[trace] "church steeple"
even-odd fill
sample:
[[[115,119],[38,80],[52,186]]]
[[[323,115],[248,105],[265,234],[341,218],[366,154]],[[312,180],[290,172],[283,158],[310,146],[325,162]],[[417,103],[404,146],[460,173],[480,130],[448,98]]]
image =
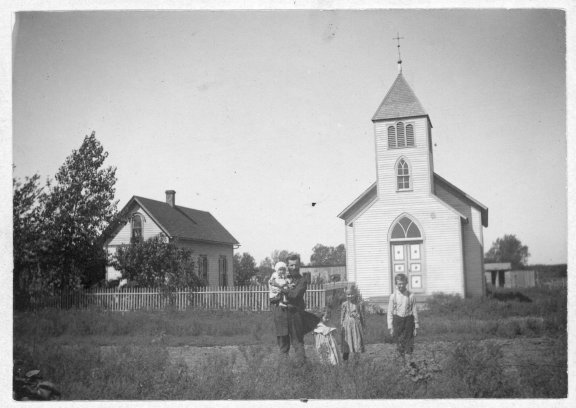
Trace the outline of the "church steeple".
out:
[[[372,121],[388,120],[409,117],[428,116],[418,99],[404,78],[402,72],[400,72],[373,117]]]

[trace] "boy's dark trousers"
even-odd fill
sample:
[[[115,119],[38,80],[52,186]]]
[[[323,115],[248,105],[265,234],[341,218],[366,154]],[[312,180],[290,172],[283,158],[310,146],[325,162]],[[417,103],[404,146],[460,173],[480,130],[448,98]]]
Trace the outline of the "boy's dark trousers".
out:
[[[414,330],[415,326],[414,321],[414,316],[412,315],[401,317],[393,314],[393,335],[394,341],[397,345],[397,349],[399,353],[403,356],[405,353],[412,354],[414,346]]]

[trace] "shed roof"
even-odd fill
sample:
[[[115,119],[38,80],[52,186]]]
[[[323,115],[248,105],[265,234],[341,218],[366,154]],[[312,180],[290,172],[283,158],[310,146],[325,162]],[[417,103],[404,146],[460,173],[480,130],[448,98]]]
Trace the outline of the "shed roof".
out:
[[[484,266],[485,271],[507,271],[512,269],[512,267],[511,263],[485,263]]]
[[[409,117],[428,116],[418,99],[406,81],[401,72],[400,72],[371,120],[374,121],[392,119]]]

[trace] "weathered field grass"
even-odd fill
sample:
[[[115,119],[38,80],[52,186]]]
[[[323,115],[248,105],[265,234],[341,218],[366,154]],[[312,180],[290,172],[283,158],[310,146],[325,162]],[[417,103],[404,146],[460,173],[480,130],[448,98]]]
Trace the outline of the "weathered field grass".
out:
[[[183,312],[169,311],[108,312],[95,310],[87,311],[63,311],[47,310],[38,312],[15,312],[14,317],[14,338],[18,341],[48,341],[58,344],[87,344],[102,345],[147,344],[160,338],[166,345],[197,345],[201,346],[226,345],[268,344],[275,342],[271,312],[247,312],[192,310]],[[495,337],[510,338],[517,336],[557,336],[566,332],[567,318],[566,289],[531,289],[523,291],[523,295],[532,301],[517,301],[513,295],[504,301],[493,298],[481,299],[463,299],[455,296],[437,295],[428,302],[428,310],[421,312],[421,334],[429,338],[448,340],[483,339]],[[368,343],[390,342],[385,315],[372,314],[367,316],[367,326],[366,339]],[[332,314],[330,324],[338,327],[339,311],[335,310]],[[511,292],[501,291],[505,295]]]
[[[565,366],[546,367],[545,377],[535,375],[533,370],[520,371],[520,375],[506,376],[499,347],[492,343],[461,342],[440,361],[427,360],[438,365],[439,370],[429,370],[419,361],[419,371],[415,374],[401,368],[400,364],[382,360],[362,361],[358,364],[351,363],[336,367],[310,362],[303,367],[296,367],[291,364],[280,366],[269,361],[267,352],[256,352],[246,357],[247,365],[240,370],[233,370],[234,360],[225,355],[217,356],[202,361],[197,367],[191,368],[182,362],[170,360],[165,347],[159,345],[141,346],[124,346],[105,353],[93,347],[40,346],[32,350],[17,347],[15,354],[24,366],[39,368],[45,376],[60,385],[64,398],[68,400],[120,399],[129,400],[163,399],[170,400],[272,399],[347,399],[474,398],[538,398],[547,397],[562,398],[566,396],[567,378]]]
[[[169,359],[166,346],[264,345],[273,347],[275,343],[272,318],[269,313],[213,311],[111,313],[98,311],[48,311],[14,314],[14,358],[27,367],[41,369],[43,375],[59,385],[65,399],[194,399],[271,399],[458,398],[564,398],[567,392],[566,363],[539,364],[529,359],[515,367],[514,375],[505,375],[500,350],[477,340],[524,337],[547,337],[564,339],[562,355],[566,353],[566,290],[531,289],[521,293],[532,301],[526,302],[505,292],[501,298],[468,299],[439,295],[429,302],[428,309],[421,312],[420,344],[440,339],[455,342],[455,348],[439,363],[441,371],[424,373],[416,380],[408,372],[398,376],[399,367],[385,361],[364,361],[358,365],[327,367],[311,362],[304,368],[289,366],[280,368],[266,362],[265,355],[257,352],[246,359],[248,365],[240,370],[231,370],[235,363],[225,356],[210,358],[192,369],[182,362]],[[390,342],[384,315],[368,315],[366,337],[369,344]],[[337,310],[332,314],[331,325],[337,326],[339,316]],[[101,345],[117,346],[109,353],[102,353]],[[305,340],[311,345],[312,336],[307,335]]]

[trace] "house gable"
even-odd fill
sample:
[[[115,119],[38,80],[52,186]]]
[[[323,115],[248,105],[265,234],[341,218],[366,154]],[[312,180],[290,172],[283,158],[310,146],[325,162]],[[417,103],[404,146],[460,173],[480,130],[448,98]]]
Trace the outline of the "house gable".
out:
[[[143,222],[142,237],[145,240],[161,234],[169,238],[171,238],[166,231],[158,223],[150,213],[135,200],[131,200],[121,212],[122,222],[118,223],[117,227],[109,236],[105,243],[106,246],[113,246],[130,244],[132,233],[132,226],[131,220],[134,214],[141,214]]]

